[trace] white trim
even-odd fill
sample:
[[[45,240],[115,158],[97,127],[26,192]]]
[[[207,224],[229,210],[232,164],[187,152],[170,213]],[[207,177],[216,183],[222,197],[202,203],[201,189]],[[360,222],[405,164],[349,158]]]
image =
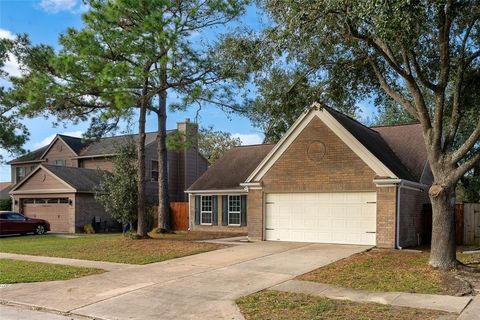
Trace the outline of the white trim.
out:
[[[424,191],[428,186],[424,184],[407,180],[401,179],[385,179],[381,178],[379,179],[375,179],[374,178],[373,183],[375,183],[377,187],[384,187],[395,186],[401,184],[405,187],[403,188],[408,188],[414,190]]]
[[[35,194],[50,194],[65,193],[72,194],[70,193],[75,193],[75,191],[63,189],[44,189],[46,190],[40,189],[36,189],[38,190],[30,190],[20,191],[16,191],[9,193],[12,195],[16,195]]]
[[[241,226],[242,222],[242,201],[241,196],[240,194],[237,194],[233,195],[228,195],[227,198],[227,226],[237,227]],[[230,197],[233,197],[231,196],[235,196],[239,197],[240,205],[240,211],[230,211]],[[237,224],[231,224],[230,221],[230,213],[238,213],[239,215],[239,223]]]
[[[190,194],[195,194],[212,195],[216,195],[233,193],[238,194],[247,194],[247,191],[240,189],[225,189],[221,190],[186,190],[185,193]]]
[[[200,225],[206,225],[210,226],[213,225],[213,195],[203,195],[201,196],[200,197]],[[211,197],[211,206],[212,210],[210,211],[203,211],[203,197],[204,197],[207,196]],[[203,213],[210,213],[211,215],[211,222],[209,223],[203,223],[202,221]]]
[[[53,173],[41,164],[40,164],[32,171],[25,177],[24,177],[22,181],[15,186],[9,193],[10,194],[19,194],[24,192],[27,193],[33,193],[31,192],[37,193],[41,193],[41,191],[39,190],[35,191],[35,190],[16,191],[21,186],[28,180],[37,172],[42,169],[46,171],[52,176],[72,191],[69,192],[76,192],[77,190],[67,183],[58,177]],[[41,189],[41,190],[45,190],[46,189]]]
[[[310,109],[302,114],[282,138],[257,167],[247,179],[245,183],[259,181],[274,164],[311,121],[316,116],[331,130],[358,156],[379,176],[397,178],[397,176],[384,164],[376,157],[362,144],[346,129],[327,111],[317,103],[314,103]]]

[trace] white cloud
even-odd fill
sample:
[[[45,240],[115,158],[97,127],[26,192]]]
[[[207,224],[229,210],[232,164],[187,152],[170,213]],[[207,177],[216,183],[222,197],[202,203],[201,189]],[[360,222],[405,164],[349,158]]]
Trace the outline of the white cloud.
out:
[[[2,70],[6,72],[9,76],[13,76],[17,77],[21,75],[20,67],[17,59],[12,54],[8,54],[8,57],[3,66]],[[3,39],[8,39],[12,40],[16,37],[15,36],[11,31],[4,29],[0,29],[0,38]]]
[[[38,142],[33,145],[33,149],[37,149],[47,145],[55,138],[56,134],[53,134],[49,136]],[[79,130],[77,131],[67,132],[61,133],[61,134],[69,136],[78,137],[82,137],[83,132]]]
[[[39,4],[40,7],[44,10],[49,13],[53,13],[54,14],[63,11],[74,11],[77,5],[77,0],[41,0]]]
[[[263,137],[257,134],[245,134],[235,133],[231,136],[235,138],[240,138],[241,142],[242,140],[242,145],[246,145],[259,144],[263,143]]]
[[[4,38],[12,40],[16,37],[15,36],[11,31],[4,29],[0,28],[0,38],[4,39]]]

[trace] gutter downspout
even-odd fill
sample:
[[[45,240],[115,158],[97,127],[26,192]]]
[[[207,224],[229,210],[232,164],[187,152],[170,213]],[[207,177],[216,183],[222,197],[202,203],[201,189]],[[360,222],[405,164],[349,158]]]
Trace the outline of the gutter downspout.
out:
[[[401,204],[400,206],[401,200],[401,190],[404,186],[404,184],[403,179],[397,186],[397,199],[396,218],[396,248],[400,250],[404,249],[400,246],[400,214]]]

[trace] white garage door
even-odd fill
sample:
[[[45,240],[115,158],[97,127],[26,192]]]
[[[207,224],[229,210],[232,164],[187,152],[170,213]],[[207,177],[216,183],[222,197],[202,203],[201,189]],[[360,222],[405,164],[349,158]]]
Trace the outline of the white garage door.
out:
[[[266,240],[309,242],[347,244],[376,245],[376,192],[357,192],[355,193],[298,193],[266,194]]]

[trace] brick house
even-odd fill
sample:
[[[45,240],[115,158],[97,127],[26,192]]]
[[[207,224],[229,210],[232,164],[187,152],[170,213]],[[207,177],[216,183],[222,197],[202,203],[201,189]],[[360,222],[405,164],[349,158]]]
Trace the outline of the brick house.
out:
[[[128,135],[109,137],[94,141],[85,141],[79,138],[62,135],[57,135],[49,145],[33,151],[14,160],[10,161],[12,181],[14,185],[9,193],[13,201],[12,210],[22,213],[26,216],[40,218],[49,221],[53,232],[66,232],[73,233],[77,230],[82,229],[86,223],[91,223],[94,218],[111,227],[116,225],[115,221],[105,213],[103,209],[94,199],[94,189],[100,182],[99,170],[111,171],[117,148],[131,139],[137,140],[139,135]],[[195,144],[191,148],[178,151],[168,150],[168,173],[170,201],[186,201],[187,197],[184,191],[189,186],[208,168],[208,162],[198,151]],[[158,169],[156,132],[146,133],[146,190],[148,202],[153,204],[158,203]],[[197,131],[197,125],[191,123],[187,120],[177,124],[177,129],[169,130],[168,135],[178,131],[184,132],[191,136],[196,137]]]
[[[277,144],[236,147],[227,152],[216,164],[208,169],[188,190],[190,206],[190,229],[195,230],[247,231],[249,239],[369,245],[389,248],[416,245],[423,237],[423,225],[422,206],[429,201],[427,191],[432,182],[420,125],[416,124],[369,128],[354,120],[332,109],[315,104],[298,119]]]

